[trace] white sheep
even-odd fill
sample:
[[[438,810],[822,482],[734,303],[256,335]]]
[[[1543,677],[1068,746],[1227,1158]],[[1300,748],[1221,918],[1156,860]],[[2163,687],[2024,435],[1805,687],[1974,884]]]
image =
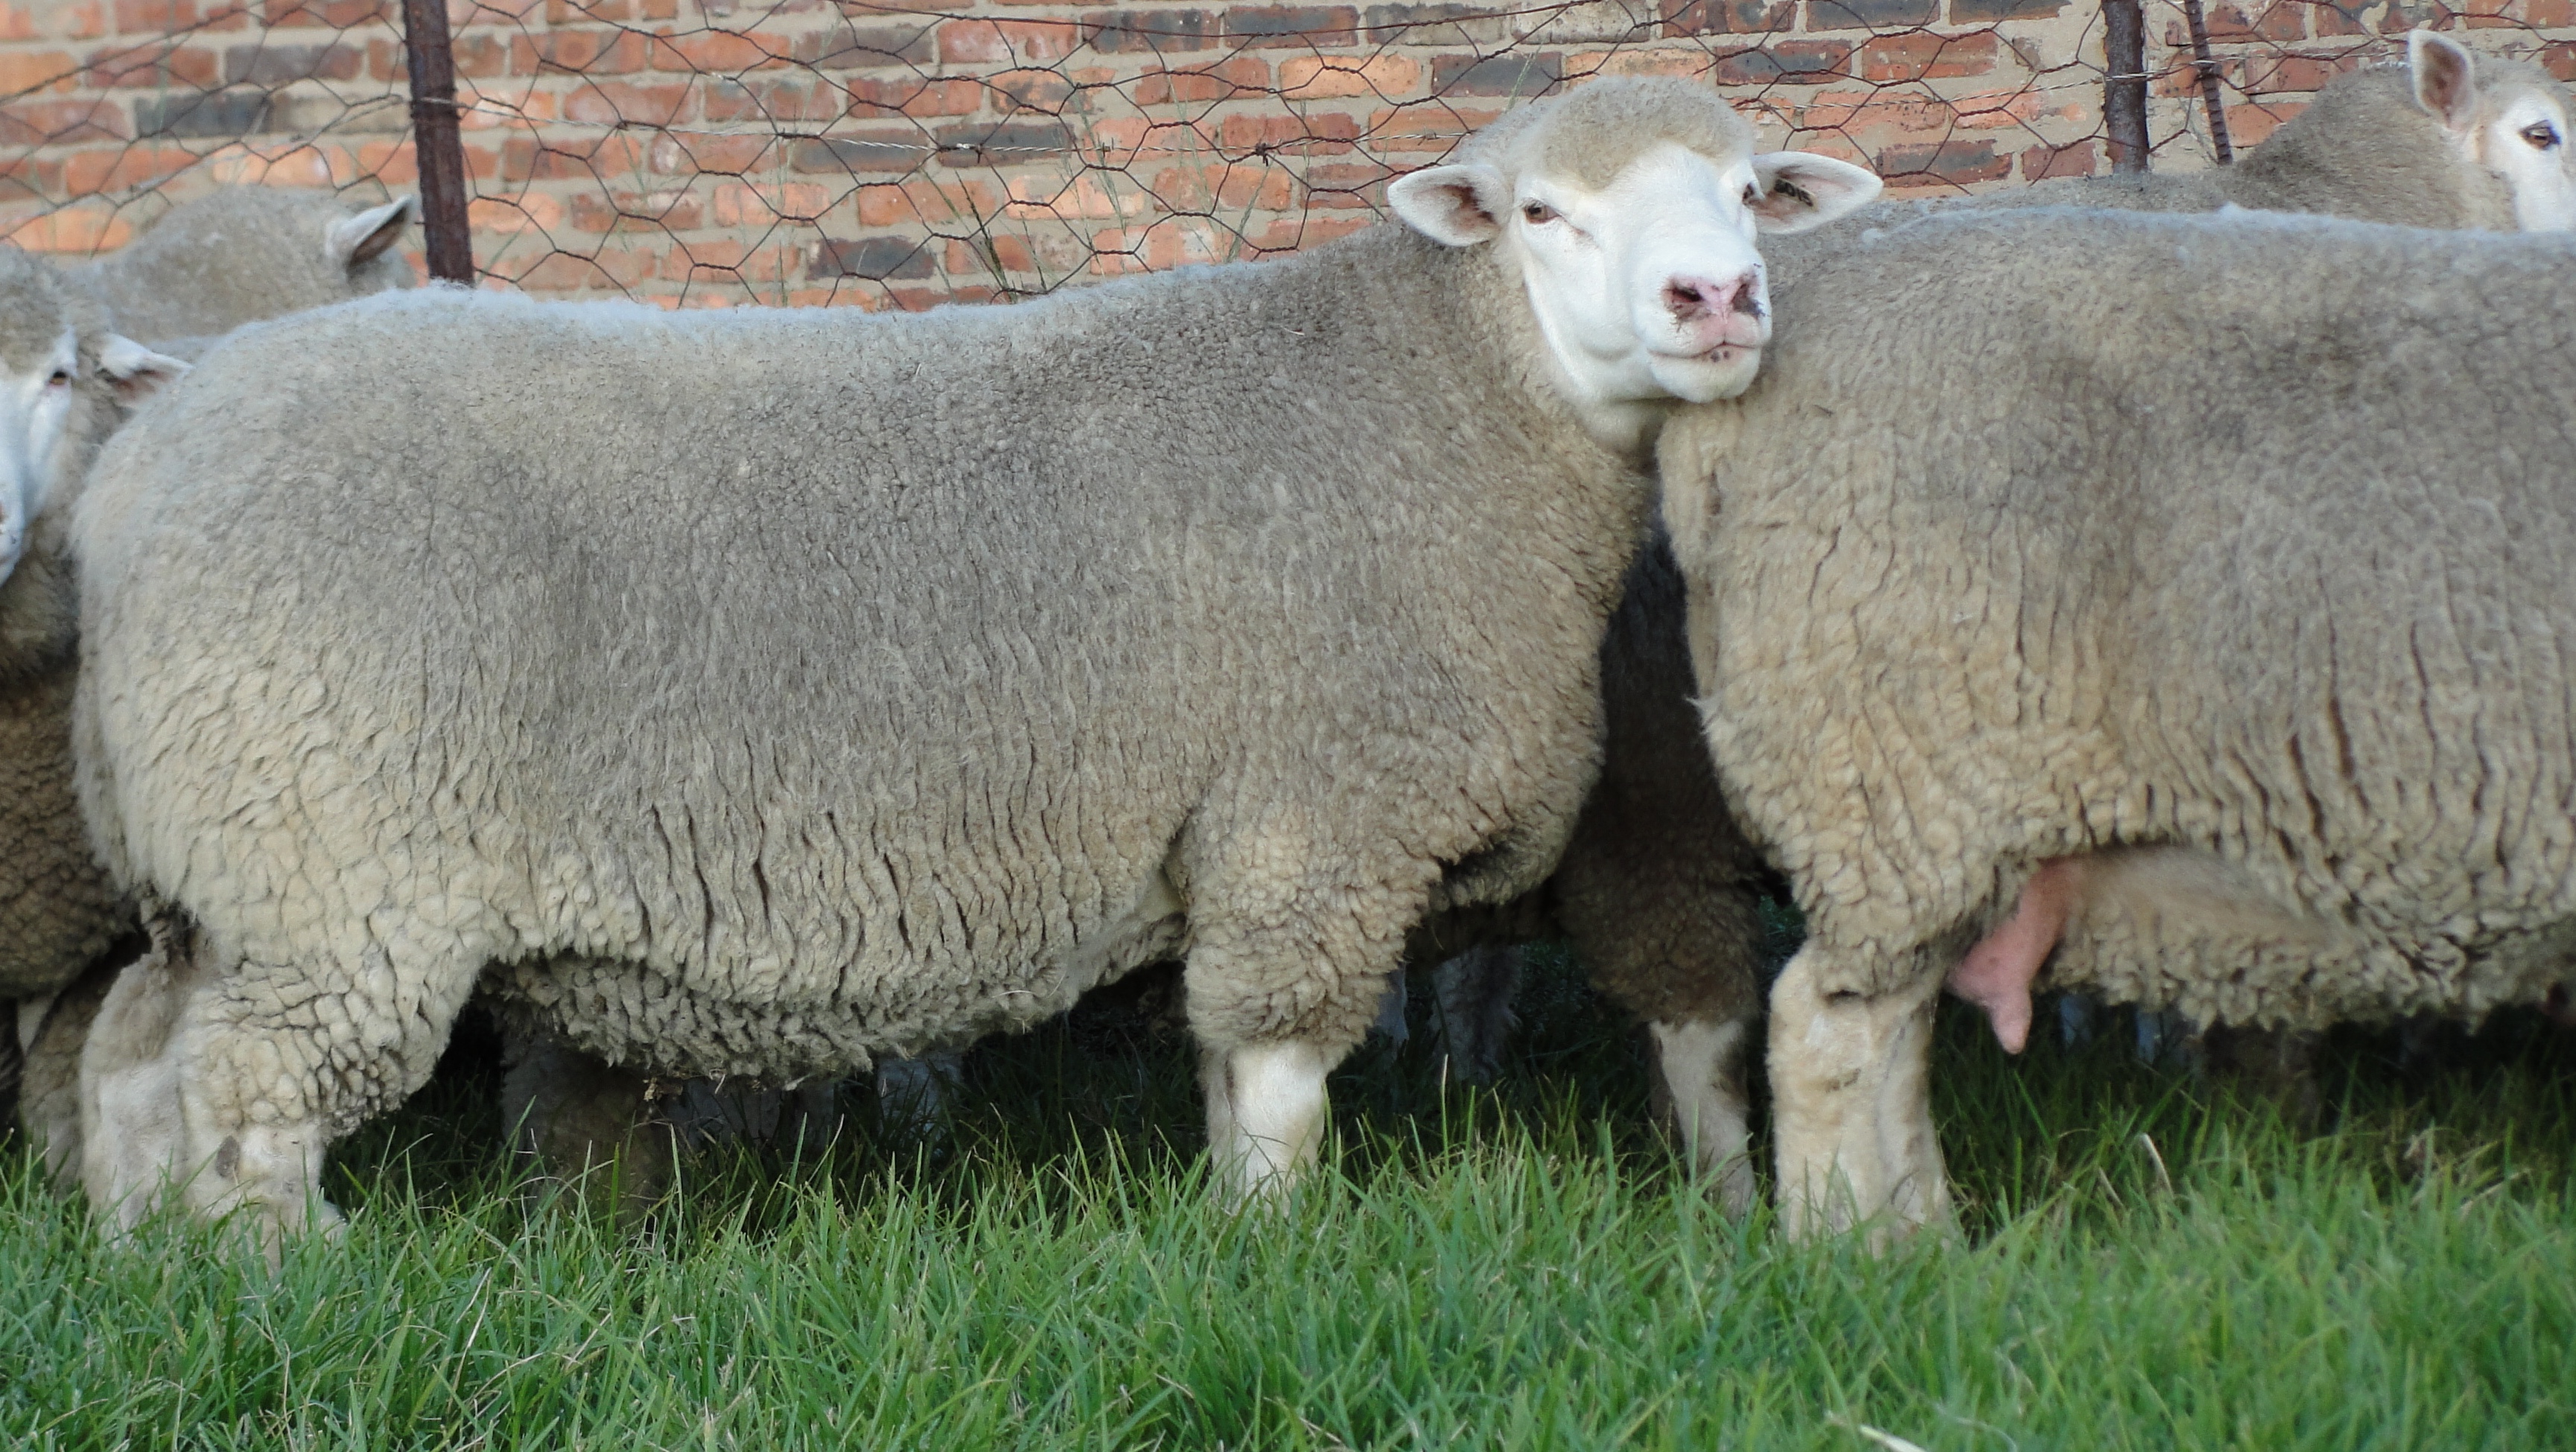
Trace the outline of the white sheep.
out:
[[[335,192],[244,185],[223,189],[172,208],[121,250],[72,271],[72,282],[104,303],[123,334],[157,344],[205,343],[246,324],[414,284],[411,265],[395,248],[417,212],[411,196],[354,210]]]
[[[1646,578],[1642,597],[1615,618],[1606,649],[1629,658],[1628,671],[1608,673],[1610,735],[1590,819],[1602,830],[1577,833],[1551,887],[1550,900],[1574,910],[1523,916],[1525,931],[1565,933],[1605,993],[1647,1022],[1657,1052],[1657,1098],[1670,1105],[1697,1160],[1736,1201],[1752,1192],[1738,1159],[1746,1138],[1742,1055],[1758,1000],[1755,914],[1766,873],[1723,819],[1690,710],[1686,652],[1679,646],[1679,583]],[[2063,180],[1938,203],[1937,211],[2059,205],[2202,213],[2230,206],[2325,213],[2387,223],[2456,229],[2563,230],[2576,225],[2576,185],[2570,185],[2568,90],[2535,64],[2477,55],[2445,36],[2422,30],[2409,35],[2406,63],[2353,71],[2327,84],[2312,105],[2233,166],[2199,173]],[[1517,960],[1495,946],[1512,934],[1467,935],[1481,946],[1435,970],[1441,1029],[1451,1059],[1476,1078],[1498,1063]],[[1791,243],[1790,258],[1847,244],[1848,228]],[[1886,222],[1926,209],[1922,203],[1884,203],[1870,215]]]
[[[245,323],[412,284],[411,268],[393,248],[416,210],[410,197],[353,211],[336,194],[240,186],[174,207],[125,250],[66,272],[18,253],[0,281],[0,313],[31,334],[70,326],[73,315],[99,339],[139,337],[151,343],[150,359],[131,342],[90,342],[106,366],[125,367],[124,388],[134,395],[172,377],[177,358],[195,359],[227,331]],[[48,556],[39,574],[0,590],[33,601],[41,579],[51,579],[64,600],[61,618],[43,623],[44,648],[0,640],[0,651],[25,651],[18,666],[0,660],[0,771],[19,779],[0,815],[0,1015],[10,1019],[10,1056],[24,1056],[23,1121],[58,1172],[73,1162],[78,1145],[74,1085],[79,1044],[117,966],[140,940],[140,927],[88,850],[68,783],[73,640],[68,560]],[[120,414],[99,414],[79,453],[82,465]],[[0,1120],[11,1114],[10,1096],[0,1092]]]
[[[1795,883],[1810,937],[1773,989],[1769,1052],[1780,1187],[1792,1227],[1935,1220],[1949,1199],[1926,1102],[1930,1009],[1947,976],[2016,1047],[2045,945],[2059,941],[2055,980],[2217,1021],[2297,1025],[2431,1010],[2474,1015],[2545,991],[2576,943],[2576,734],[2562,643],[2576,636],[2576,500],[2564,485],[2576,463],[2576,253],[2562,237],[2452,236],[2258,212],[2200,218],[2040,210],[1933,217],[1812,252],[1782,284],[1782,345],[1750,393],[1678,418],[1662,439],[1667,516],[1694,588],[1693,648],[1710,740],[1732,803]]]
[[[1810,226],[1876,193],[1865,170],[1799,153],[1752,154],[1750,127],[1701,86],[1616,79],[1513,112],[1389,193],[1402,220],[1285,260],[1127,279],[1023,305],[888,318],[806,310],[690,315],[443,292],[383,298],[241,335],[108,447],[78,516],[85,654],[76,724],[85,813],[117,879],[194,929],[118,980],[80,1066],[97,1203],[134,1215],[167,1173],[202,1212],[241,1204],[286,1230],[306,1223],[324,1144],[416,1088],[476,985],[586,1052],[686,1076],[798,1081],[1032,1022],[1136,964],[1184,951],[1214,1152],[1237,1192],[1311,1164],[1324,1127],[1323,1074],[1363,1031],[1416,918],[1516,897],[1554,866],[1590,784],[1600,718],[1597,651],[1653,493],[1642,452],[1674,400],[1720,398],[1750,381],[1769,333],[1755,230]],[[563,448],[568,398],[596,446]],[[399,387],[404,411],[358,406]]]
[[[18,1061],[35,1043],[42,1014],[16,1009],[11,1000],[43,1001],[67,985],[134,926],[86,846],[72,790],[69,725],[76,647],[73,583],[60,546],[68,500],[102,441],[146,394],[186,371],[186,366],[110,331],[105,311],[47,261],[11,247],[0,247],[0,559],[11,571],[0,585],[0,844],[0,1007],[9,1073],[0,1074],[0,1119],[15,1109]],[[36,1094],[55,1088],[69,1061],[38,1054],[29,1074]]]

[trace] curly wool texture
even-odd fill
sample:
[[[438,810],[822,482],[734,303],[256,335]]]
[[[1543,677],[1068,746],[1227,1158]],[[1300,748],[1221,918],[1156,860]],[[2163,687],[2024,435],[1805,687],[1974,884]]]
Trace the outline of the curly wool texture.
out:
[[[2563,641],[2576,637],[2576,504],[2564,487],[2575,458],[2576,254],[2559,238],[2465,238],[2292,217],[2178,218],[2038,211],[1926,220],[1808,256],[1779,294],[1783,342],[1742,402],[1687,411],[1665,432],[1662,462],[1678,557],[1710,594],[1693,636],[1708,732],[1732,801],[1794,879],[1818,953],[1820,991],[1887,995],[1939,975],[2043,859],[2120,847],[2153,848],[2069,935],[2055,976],[2219,1021],[2304,1023],[2428,1010],[2476,1012],[2535,993],[2564,956],[2576,905],[2576,754]],[[2202,878],[2192,921],[2159,913],[2165,870]]]
[[[1600,448],[1536,376],[1542,345],[1505,263],[1385,227],[1289,260],[1121,282],[1016,307],[899,318],[760,312],[696,315],[446,294],[387,298],[244,334],[113,446],[80,518],[88,647],[79,712],[86,806],[121,877],[196,918],[220,980],[199,1047],[220,1115],[349,1124],[415,1086],[477,977],[580,1049],[677,1073],[797,1080],[1030,1022],[1142,959],[1187,951],[1193,1026],[1206,1043],[1357,1039],[1409,930],[1449,865],[1476,859],[1468,902],[1526,892],[1557,858],[1591,779],[1600,721],[1597,651],[1651,493],[1638,464]],[[417,402],[400,414],[362,406],[396,385]]]

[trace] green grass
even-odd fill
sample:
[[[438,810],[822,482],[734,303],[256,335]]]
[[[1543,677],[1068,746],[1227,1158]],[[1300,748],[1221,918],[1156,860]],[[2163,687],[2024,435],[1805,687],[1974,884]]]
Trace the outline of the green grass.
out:
[[[2376,1040],[2338,1042],[2327,1077],[2336,1127],[2303,1139],[2264,1108],[2130,1062],[2114,1042],[2006,1061],[1962,1014],[1944,1022],[1939,1112],[1966,1207],[1964,1237],[1872,1259],[1851,1245],[1795,1246],[1711,1212],[1646,1121],[1644,1072],[1627,1037],[1560,965],[1532,977],[1514,1072],[1497,1092],[1442,1087],[1420,1051],[1365,1050],[1337,1079],[1337,1170],[1284,1207],[1235,1217],[1211,1205],[1196,1158],[1196,1102],[1182,1049],[1081,1022],[979,1052],[952,1145],[940,1154],[856,1135],[813,1162],[737,1153],[697,1161],[681,1201],[640,1233],[518,1196],[483,1075],[453,1072],[336,1157],[331,1192],[356,1215],[345,1243],[294,1245],[277,1276],[206,1231],[160,1227],[118,1251],[42,1188],[23,1147],[0,1146],[0,1447],[804,1447],[1871,1447],[1864,1426],[1937,1448],[2576,1446],[2576,1216],[2570,1216],[2576,1049],[2532,1024],[2490,1030],[2452,1070],[2404,1076]]]

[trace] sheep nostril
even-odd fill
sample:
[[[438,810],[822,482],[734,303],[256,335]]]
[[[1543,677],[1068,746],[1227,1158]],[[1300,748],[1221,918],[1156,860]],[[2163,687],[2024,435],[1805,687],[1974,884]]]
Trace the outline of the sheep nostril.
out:
[[[1664,298],[1667,308],[1677,320],[1686,321],[1699,316],[1708,310],[1706,301],[1697,284],[1676,280],[1668,283],[1664,291]]]

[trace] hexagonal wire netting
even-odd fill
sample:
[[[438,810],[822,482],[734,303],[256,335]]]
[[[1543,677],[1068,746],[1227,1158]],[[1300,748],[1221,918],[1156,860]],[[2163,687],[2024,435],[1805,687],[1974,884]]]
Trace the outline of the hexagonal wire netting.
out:
[[[1867,161],[1901,191],[1978,189],[2109,169],[2103,0],[1570,0],[1505,8],[1459,4],[1233,4],[1135,0],[1127,7],[783,0],[451,0],[448,10],[475,267],[487,282],[557,296],[621,294],[673,304],[837,303],[884,307],[1037,293],[1102,274],[1294,250],[1369,222],[1390,176],[1434,160],[1503,107],[1598,75],[1656,73],[1705,78],[1761,124],[1767,140]],[[115,248],[174,203],[226,183],[330,186],[373,197],[414,189],[418,170],[399,0],[81,0],[0,8],[0,236],[74,257]],[[2256,143],[2339,69],[2402,53],[2393,40],[2420,23],[2458,31],[2475,47],[2576,71],[2576,7],[2567,0],[2471,0],[2471,8],[2284,0],[2250,10],[2204,0],[2144,0],[2145,137],[2156,169],[2192,169],[2214,161],[2213,114],[2237,147]]]

